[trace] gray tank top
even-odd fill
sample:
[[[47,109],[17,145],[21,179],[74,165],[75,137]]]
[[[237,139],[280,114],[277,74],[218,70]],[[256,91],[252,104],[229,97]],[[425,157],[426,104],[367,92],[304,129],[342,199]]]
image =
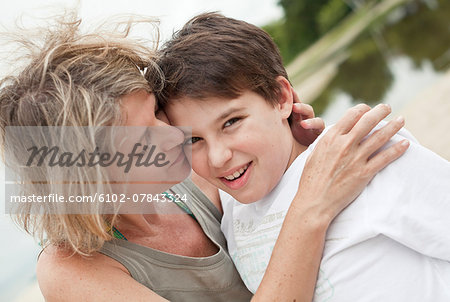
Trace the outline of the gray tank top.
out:
[[[187,205],[194,215],[205,233],[220,249],[216,254],[208,257],[190,257],[170,254],[133,243],[125,240],[115,239],[105,243],[100,252],[116,260],[126,268],[134,279],[161,296],[171,301],[194,301],[198,302],[207,301],[250,301],[251,293],[247,290],[234,266],[226,248],[226,241],[220,229],[221,214],[205,195],[195,186],[191,180],[187,179],[182,183],[171,188],[171,194],[187,194]]]

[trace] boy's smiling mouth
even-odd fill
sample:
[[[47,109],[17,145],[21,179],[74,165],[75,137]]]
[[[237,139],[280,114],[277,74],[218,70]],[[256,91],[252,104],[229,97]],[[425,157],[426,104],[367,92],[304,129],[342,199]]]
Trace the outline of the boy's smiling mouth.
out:
[[[246,164],[246,165],[233,173],[232,175],[226,176],[224,178],[230,181],[241,177],[247,169],[249,165],[250,164]]]
[[[235,172],[225,176],[221,177],[220,178],[220,179],[225,185],[231,189],[235,190],[240,188],[244,186],[246,184],[249,177],[249,170],[251,170],[251,167],[253,162],[250,162],[245,165],[239,169],[238,168]]]

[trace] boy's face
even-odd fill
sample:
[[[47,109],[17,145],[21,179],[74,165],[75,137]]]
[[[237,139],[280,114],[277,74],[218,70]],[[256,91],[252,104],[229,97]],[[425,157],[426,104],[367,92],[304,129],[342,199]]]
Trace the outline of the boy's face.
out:
[[[192,166],[195,172],[242,203],[249,203],[259,200],[270,192],[277,184],[287,168],[296,156],[292,156],[293,140],[287,119],[290,113],[290,108],[286,109],[280,103],[273,106],[256,93],[247,90],[238,99],[226,100],[212,97],[204,100],[197,100],[185,98],[173,102],[164,109],[172,125],[192,127],[192,137],[187,137],[187,143],[192,144]]]

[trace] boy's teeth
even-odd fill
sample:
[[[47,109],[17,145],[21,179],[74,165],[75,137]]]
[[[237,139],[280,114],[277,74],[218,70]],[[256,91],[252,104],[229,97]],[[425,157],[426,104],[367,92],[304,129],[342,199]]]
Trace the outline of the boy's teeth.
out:
[[[246,166],[233,173],[232,175],[226,176],[224,178],[231,181],[232,180],[233,180],[241,175],[245,172],[248,167],[248,165],[246,165]]]

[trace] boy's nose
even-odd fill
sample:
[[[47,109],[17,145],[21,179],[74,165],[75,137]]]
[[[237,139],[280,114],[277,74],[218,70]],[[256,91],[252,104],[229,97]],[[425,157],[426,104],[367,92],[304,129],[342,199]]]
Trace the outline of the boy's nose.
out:
[[[211,167],[216,168],[222,168],[226,164],[228,160],[230,160],[232,156],[232,152],[230,148],[223,144],[218,143],[214,143],[213,146],[210,146],[208,152],[208,161]]]

